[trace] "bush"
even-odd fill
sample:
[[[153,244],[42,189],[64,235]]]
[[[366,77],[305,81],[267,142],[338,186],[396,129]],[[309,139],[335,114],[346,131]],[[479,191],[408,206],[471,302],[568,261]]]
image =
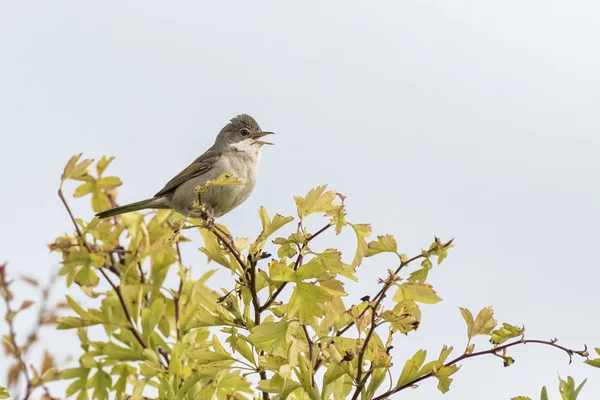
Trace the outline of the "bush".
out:
[[[271,215],[263,207],[258,212],[263,229],[256,239],[233,238],[225,226],[218,224],[206,225],[164,209],[147,215],[137,212],[102,220],[83,221],[74,217],[61,188],[67,180],[79,181],[74,197],[90,196],[95,213],[115,206],[119,177],[103,176],[112,159],[101,158],[92,174],[92,161],[73,157],[65,167],[59,194],[75,227],[75,234],[58,237],[49,247],[63,256],[59,275],[101,304],[98,308],[84,308],[67,295],[67,303],[75,315],[57,318],[57,329],[76,329],[81,349],[77,366],[59,371],[51,362],[39,371],[23,362],[24,353],[12,334],[5,341],[16,361],[13,370],[27,377],[27,399],[33,391],[56,379],[71,380],[65,395],[85,399],[131,398],[190,399],[242,399],[252,397],[291,399],[384,399],[413,387],[425,379],[437,379],[439,391],[447,392],[462,360],[487,355],[498,356],[506,367],[515,362],[506,352],[511,347],[533,342],[588,359],[587,348],[577,351],[561,346],[555,341],[526,339],[524,328],[506,323],[498,324],[489,306],[474,315],[468,309],[460,309],[467,326],[467,347],[462,353],[444,345],[433,358],[421,349],[392,377],[392,344],[418,328],[422,317],[419,304],[434,304],[442,300],[427,282],[428,275],[446,258],[453,242],[436,239],[428,246],[410,257],[400,251],[392,235],[381,235],[370,241],[371,225],[347,222],[343,195],[320,186],[303,197],[295,197],[298,217]],[[187,229],[198,229],[205,243],[200,249],[212,262],[232,273],[231,287],[217,293],[208,286],[212,270],[193,280],[178,251]],[[397,267],[379,279],[379,292],[345,302],[345,284],[359,285],[355,272],[365,257],[377,257],[385,252],[397,256]],[[333,248],[315,249],[312,240],[326,233],[340,234],[344,229],[354,232],[357,247],[349,259]],[[10,306],[11,288],[2,266],[0,286],[7,305],[7,321],[11,328],[16,313]],[[575,399],[581,388],[570,377],[558,383],[564,399]],[[324,215],[323,228],[311,233],[305,228],[305,220],[313,214]],[[490,346],[477,352],[470,340],[479,335],[489,338]],[[90,340],[87,329],[101,326],[104,340]],[[109,283],[111,290],[101,293],[94,290],[102,279]],[[166,284],[167,274],[176,274],[178,284],[173,287]],[[214,185],[236,184],[228,177],[210,183]],[[584,361],[598,368],[600,358]],[[0,398],[8,396],[0,387]]]

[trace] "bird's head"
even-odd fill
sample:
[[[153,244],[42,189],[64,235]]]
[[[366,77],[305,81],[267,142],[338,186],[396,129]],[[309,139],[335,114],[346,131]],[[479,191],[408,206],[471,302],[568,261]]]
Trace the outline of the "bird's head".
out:
[[[238,151],[249,151],[256,152],[264,145],[272,145],[273,143],[261,140],[264,136],[273,134],[273,132],[263,132],[257,122],[250,116],[246,114],[241,114],[231,119],[231,120],[221,131],[217,137],[216,142],[218,146],[228,147]]]

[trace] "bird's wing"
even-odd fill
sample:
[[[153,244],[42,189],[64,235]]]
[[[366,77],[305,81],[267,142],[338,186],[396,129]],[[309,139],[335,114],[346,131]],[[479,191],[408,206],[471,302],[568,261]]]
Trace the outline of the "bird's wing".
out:
[[[220,152],[211,149],[199,157],[166,184],[164,188],[157,193],[155,197],[165,196],[175,189],[183,183],[192,178],[203,174],[209,171],[217,161],[221,154]]]

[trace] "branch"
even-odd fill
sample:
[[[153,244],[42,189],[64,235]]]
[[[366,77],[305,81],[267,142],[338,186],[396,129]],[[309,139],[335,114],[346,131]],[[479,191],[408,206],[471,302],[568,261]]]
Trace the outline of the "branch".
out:
[[[227,247],[230,252],[234,256],[241,268],[245,271],[247,267],[246,263],[242,261],[241,256],[231,243],[227,240],[214,225],[208,225],[207,229],[211,232]]]
[[[177,293],[174,297],[175,317],[176,334],[178,342],[180,339],[180,328],[179,324],[180,316],[180,301],[183,285],[183,279],[181,276]],[[183,265],[179,242],[175,243],[179,261],[183,269]]]
[[[394,271],[394,275],[397,275],[400,271],[403,268],[409,264],[421,258],[425,258],[427,256],[422,253],[409,259],[403,262],[401,262],[397,269]],[[351,321],[343,328],[336,332],[335,336],[340,336],[344,333],[350,328],[354,325],[354,321]],[[378,301],[385,293],[389,288],[385,286],[374,296],[373,301]],[[454,239],[453,239],[442,245],[444,249],[448,248],[452,243]],[[367,308],[360,313],[358,318],[362,317],[368,308]]]
[[[445,364],[444,367],[449,367],[463,360],[484,355],[495,355],[499,352],[514,346],[530,343],[547,345],[553,347],[554,347],[567,353],[571,362],[573,353],[583,357],[588,357],[587,346],[584,346],[584,350],[579,351],[566,348],[557,344],[556,345],[556,340],[547,341],[539,340],[526,340],[522,339],[517,341],[486,350],[476,352],[469,354],[465,353]],[[390,396],[398,392],[411,387],[420,382],[436,375],[432,372],[431,372],[403,385],[390,390],[383,394],[374,398],[373,400],[381,400],[386,399]]]
[[[145,342],[135,326],[131,315],[121,291],[119,286],[114,283],[106,273],[103,268],[99,268],[100,273],[101,273],[118,296],[120,302],[127,320],[130,326],[129,329],[133,334],[139,343],[145,350],[149,347]],[[79,237],[83,245],[87,250],[90,255],[92,252],[82,233],[64,196],[61,189],[59,189],[58,194],[62,201],[69,215]]]
[[[5,269],[6,263],[0,267],[0,287],[4,289],[1,292],[6,305],[6,315],[5,319],[8,325],[10,342],[13,348],[14,359],[16,359],[20,366],[26,381],[26,390],[24,400],[28,400],[34,388],[32,382],[27,366],[23,358],[23,353],[17,343],[13,320],[16,313],[11,309],[10,299],[11,295],[8,288],[9,284],[6,280],[5,273]]]
[[[372,301],[378,306],[385,297],[386,293],[390,288],[396,275],[400,272],[401,269],[418,259],[426,257],[427,256],[423,253],[401,262],[397,269],[392,274],[391,271],[383,286],[374,297]],[[335,333],[334,337],[339,337],[356,324],[353,319],[344,327]],[[359,369],[357,375],[357,381],[361,379],[362,357],[359,360]],[[366,307],[359,315],[357,319],[360,319],[371,307]],[[454,239],[453,239],[442,245],[444,249],[450,246]],[[322,364],[321,360],[317,360],[315,367],[316,371]],[[370,332],[375,326],[372,325]],[[371,323],[374,324],[374,318]],[[364,380],[366,384],[366,379],[364,379]]]
[[[313,350],[314,344],[310,337],[306,323],[302,324],[302,325],[307,341],[309,349],[309,356],[311,373],[311,377],[312,387],[316,387],[315,379],[314,377],[315,369],[314,371]]]
[[[256,261],[250,259],[250,267],[247,271],[249,283],[249,289],[251,293],[252,297],[252,302],[254,310],[254,322],[255,326],[260,325],[261,321],[261,309],[256,289]],[[266,380],[267,378],[266,372],[259,367],[258,368],[258,361],[256,364],[261,380]],[[264,400],[269,400],[270,398],[269,394],[263,390],[262,395]],[[260,355],[265,354],[261,350]]]
[[[296,271],[303,261],[303,257],[302,252],[311,240],[312,240],[324,232],[332,226],[332,224],[328,224],[322,228],[314,234],[310,235],[299,250],[297,258],[294,267]],[[284,289],[288,282],[283,282],[265,303],[261,308],[261,312],[269,308]]]
[[[381,296],[377,301],[375,305],[376,306],[368,307],[365,310],[372,308],[371,325],[364,342],[359,352],[358,357],[357,374],[356,379],[357,385],[355,391],[353,395],[352,400],[356,400],[363,389],[372,371],[372,368],[365,376],[363,380],[362,378],[363,368],[362,368],[364,356],[368,348],[368,344],[376,328],[377,310],[384,296]],[[386,282],[386,287],[388,284]],[[388,285],[391,286],[391,283]]]

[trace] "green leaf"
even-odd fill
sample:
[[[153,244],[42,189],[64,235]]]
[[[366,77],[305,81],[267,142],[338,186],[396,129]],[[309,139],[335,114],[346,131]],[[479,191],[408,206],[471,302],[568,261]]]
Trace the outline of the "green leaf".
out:
[[[474,319],[472,314],[468,309],[460,307],[459,309],[460,309],[461,314],[467,325],[467,333],[470,340],[471,336],[470,336],[473,326]]]
[[[339,205],[334,205],[332,209],[326,211],[326,215],[332,217],[330,224],[334,225],[336,233],[338,236],[342,230],[348,223],[345,218],[346,215],[345,206],[342,204]],[[337,195],[340,196],[339,192]]]
[[[259,210],[259,215],[262,225],[262,230],[255,241],[250,246],[249,253],[255,256],[262,252],[267,239],[283,226],[293,220],[293,217],[285,217],[279,214],[276,214],[271,221],[271,219],[267,211],[263,206]]]
[[[426,280],[428,276],[429,269],[425,268],[422,268],[412,272],[409,276],[408,281],[411,282],[419,282],[424,283]]]
[[[449,377],[460,369],[455,365],[450,366],[444,366],[434,372],[434,373],[439,382],[437,387],[440,392],[445,393],[449,390],[449,387],[453,379]]]
[[[59,317],[57,321],[58,325],[56,329],[61,329],[59,330],[78,328],[96,325],[102,323],[102,321],[94,320],[86,320],[75,317]]]
[[[200,248],[199,250],[208,256],[211,260],[216,262],[221,265],[233,271],[236,269],[232,267],[229,260],[225,255],[223,250],[219,244],[216,236],[211,232],[205,229],[201,229],[200,232],[203,238],[204,243],[204,247]]]
[[[74,192],[73,196],[77,198],[82,197],[94,191],[96,187],[94,183],[92,182],[85,182],[76,188]]]
[[[10,394],[8,393],[4,387],[0,386],[0,399],[6,399],[10,398]]]
[[[597,358],[593,359],[590,360],[590,359],[583,361],[587,364],[594,367],[599,368],[600,368],[600,358]],[[599,355],[600,355],[600,348],[595,348],[596,353]]]
[[[493,311],[491,307],[486,307],[480,311],[473,322],[473,317],[469,310],[462,308],[460,308],[461,313],[467,324],[467,330],[468,338],[470,339],[478,335],[489,335],[494,328],[497,324],[497,322],[493,317]]]
[[[93,271],[93,267],[89,264],[84,266],[75,273],[74,280],[78,285],[85,287],[90,287],[92,288],[97,286],[99,282],[99,278],[97,274]]]
[[[319,263],[308,263],[299,267],[297,271],[296,270],[296,275],[297,279],[301,280],[305,280],[309,279],[318,278],[322,276],[326,273],[326,268],[322,265],[317,264]]]
[[[97,180],[96,184],[99,189],[103,189],[108,190],[122,185],[122,182],[120,178],[113,176],[109,176],[111,177],[104,177]]]
[[[598,368],[600,368],[600,358],[597,358],[593,359],[586,360],[583,362],[591,366]]]
[[[294,199],[297,207],[298,215],[301,220],[310,215],[316,213],[321,212],[328,213],[333,207],[332,203],[336,196],[335,190],[325,192],[326,185],[310,190],[309,193],[303,198],[295,195]]]
[[[278,322],[265,322],[252,328],[251,333],[248,337],[249,342],[262,349],[277,349],[281,343],[285,341],[289,324],[285,319]]]
[[[540,400],[549,400],[546,386],[543,386],[541,390],[541,393]]]
[[[96,400],[108,400],[108,392],[112,386],[112,379],[109,374],[105,372],[102,368],[99,368],[97,372],[88,380],[87,385],[87,389],[94,389],[92,397]]]
[[[354,268],[358,267],[362,262],[363,257],[365,257],[368,249],[368,245],[365,239],[371,235],[371,226],[368,224],[350,224],[355,232],[357,239],[357,249],[351,267]]]
[[[103,345],[100,350],[107,356],[107,360],[124,361],[131,361],[144,360],[146,359],[140,351],[134,350],[128,348],[122,347],[114,343],[109,342]]]
[[[419,302],[426,304],[434,304],[442,300],[437,294],[431,285],[418,282],[406,282],[398,286],[400,287],[393,298],[394,301],[399,302],[405,299],[413,300]]]
[[[86,159],[78,163],[78,162],[82,155],[81,153],[70,158],[65,167],[63,173],[61,177],[61,183],[63,183],[69,179],[82,180],[83,176],[87,175],[87,174],[90,169],[94,159]]]
[[[318,305],[330,300],[331,300],[331,296],[322,288],[311,284],[298,281],[293,292],[288,305],[288,315],[293,315],[297,312],[300,323],[311,323],[315,317],[320,317],[324,316],[322,308]]]
[[[160,399],[169,400],[178,400],[175,393],[175,389],[177,389],[178,388],[170,383],[166,375],[162,375],[160,378],[159,394]]]
[[[427,351],[425,350],[418,350],[411,359],[407,360],[404,366],[399,378],[397,382],[397,387],[401,387],[411,383],[413,381],[419,377],[419,371],[423,365],[426,357]]]
[[[111,374],[115,375],[119,375],[119,378],[115,384],[113,385],[112,390],[116,392],[116,398],[118,399],[123,398],[126,388],[127,380],[130,375],[137,376],[137,369],[125,363],[120,363],[111,369]]]
[[[511,400],[533,400],[529,397],[525,396],[515,396],[517,397],[512,397]]]
[[[141,313],[142,319],[141,323],[142,327],[142,331],[144,338],[148,341],[153,331],[154,331],[166,310],[166,304],[165,300],[161,298],[157,298],[152,304],[151,308],[144,308]]]
[[[227,172],[223,172],[219,177],[206,181],[203,185],[199,185],[194,188],[194,194],[199,195],[206,192],[210,187],[217,186],[228,186],[243,185],[243,182],[231,173]]]
[[[391,324],[394,331],[399,331],[405,334],[418,328],[420,322],[421,314],[420,310],[416,303],[412,300],[407,299],[400,302],[395,306],[393,310],[386,310],[380,315],[383,319]]]
[[[512,338],[518,337],[523,335],[524,331],[524,326],[523,328],[519,328],[506,323],[503,323],[502,327],[491,332],[491,336],[490,341],[493,344],[498,345],[503,343]]]
[[[233,361],[234,359],[227,354],[218,353],[208,350],[204,350],[195,350],[189,353],[189,356],[197,361],[199,365],[207,364],[216,361]]]
[[[397,253],[397,243],[393,235],[382,235],[377,237],[377,240],[372,241],[368,243],[368,249],[365,256],[368,257],[384,252],[388,252]]]
[[[102,156],[102,157],[96,164],[96,169],[98,177],[100,177],[109,165],[115,158],[116,157],[111,157],[107,159],[106,156]]]
[[[494,328],[497,324],[497,321],[493,317],[493,311],[491,307],[486,307],[480,311],[475,320],[473,324],[471,333],[470,338],[479,335],[489,335]]]
[[[201,388],[202,385],[200,381],[203,377],[199,374],[193,374],[192,376],[188,377],[178,390],[176,396],[177,399],[184,399],[189,392],[198,384]]]
[[[567,380],[562,380],[559,376],[559,388],[561,396],[563,400],[576,400],[581,390],[587,381],[586,379],[577,387],[575,387],[575,383],[574,379],[570,376],[568,376]]]

